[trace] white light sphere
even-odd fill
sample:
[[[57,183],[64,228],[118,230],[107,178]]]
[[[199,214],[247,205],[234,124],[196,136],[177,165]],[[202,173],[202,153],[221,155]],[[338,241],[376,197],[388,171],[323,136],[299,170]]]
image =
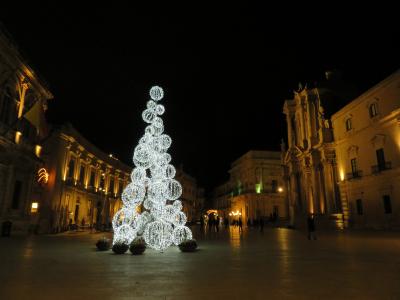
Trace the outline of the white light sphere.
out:
[[[153,135],[155,132],[155,130],[153,126],[150,125],[145,128],[145,133],[151,135]]]
[[[181,211],[183,207],[182,202],[179,200],[175,200],[172,205],[175,209],[177,211]]]
[[[160,101],[163,97],[164,96],[164,92],[162,88],[158,86],[152,86],[149,93],[151,98],[152,99],[156,101]]]
[[[158,106],[156,102],[151,100],[150,99],[147,103],[147,108],[154,111],[154,110],[157,111],[157,106]]]
[[[172,141],[171,137],[165,134],[163,134],[158,138],[162,147],[162,148],[167,149],[171,146],[172,142]]]
[[[186,223],[187,222],[187,218],[185,214],[183,213],[185,212],[180,211],[176,213],[174,218],[173,223],[176,226],[184,226]]]
[[[143,205],[145,209],[150,210],[153,206],[153,202],[148,198],[144,200]]]
[[[175,200],[179,198],[182,194],[182,187],[180,183],[177,180],[173,179],[168,179],[166,182],[166,189],[162,192],[164,192],[164,196],[169,200]]]
[[[123,243],[129,245],[133,240],[136,236],[136,233],[132,227],[128,225],[125,224],[118,227],[117,228],[114,232],[114,237],[113,244],[118,243]]]
[[[173,226],[168,223],[161,221],[153,221],[155,222],[148,223],[143,234],[145,241],[148,245],[150,247],[156,250],[162,251],[168,247],[172,244],[172,238]]]
[[[136,206],[142,202],[144,198],[145,194],[145,187],[142,185],[131,182],[125,188],[121,195],[121,198],[125,206]]]
[[[154,154],[150,147],[146,144],[140,144],[135,148],[134,153],[134,158],[138,160],[140,162],[145,163],[149,161],[152,161],[153,159]]]
[[[132,171],[131,175],[131,179],[134,184],[142,184],[146,177],[146,169],[144,168],[136,168]]]
[[[154,111],[155,110],[149,109],[145,109],[147,110],[143,111],[142,116],[143,120],[147,123],[151,123],[155,121],[153,120],[158,117],[156,115]]]
[[[179,226],[181,227],[176,227],[173,232],[173,243],[176,245],[178,245],[187,240],[193,239],[192,238],[192,233],[190,229],[188,227],[184,226]]]
[[[165,107],[163,105],[159,104],[155,107],[155,110],[157,115],[161,115],[164,114],[165,110]]]
[[[159,124],[157,128],[157,126],[154,126],[154,124],[150,125],[154,128],[154,136],[157,137],[161,135],[164,131],[164,127],[163,125],[159,126]]]
[[[166,169],[165,170],[165,174],[166,178],[167,178],[171,179],[175,177],[176,173],[176,170],[174,166],[172,165],[167,165]]]
[[[146,162],[142,162],[138,161],[134,156],[133,161],[136,167],[140,168],[144,168],[146,169],[150,167],[152,163],[150,160]]]
[[[166,205],[164,208],[164,210],[163,219],[168,222],[172,223],[174,220],[176,216],[176,212],[175,208],[171,205]]]

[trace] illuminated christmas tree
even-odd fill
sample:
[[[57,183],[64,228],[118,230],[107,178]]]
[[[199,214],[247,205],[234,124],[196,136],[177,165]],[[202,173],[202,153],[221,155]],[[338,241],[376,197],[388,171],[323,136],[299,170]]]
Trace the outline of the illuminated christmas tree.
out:
[[[113,243],[122,243],[129,244],[137,237],[143,237],[147,245],[152,248],[161,251],[173,244],[177,245],[186,240],[192,238],[191,230],[185,226],[187,220],[186,216],[182,211],[182,202],[178,200],[182,193],[182,185],[174,179],[176,171],[171,163],[171,157],[167,152],[172,142],[171,138],[164,133],[163,121],[160,116],[164,113],[165,107],[158,102],[163,98],[164,94],[162,87],[155,86],[150,89],[150,99],[147,103],[147,107],[142,114],[143,120],[149,124],[145,129],[145,133],[134,150],[133,160],[135,167],[131,174],[131,182],[127,185],[122,194],[123,207],[115,215],[113,219],[114,238]]]

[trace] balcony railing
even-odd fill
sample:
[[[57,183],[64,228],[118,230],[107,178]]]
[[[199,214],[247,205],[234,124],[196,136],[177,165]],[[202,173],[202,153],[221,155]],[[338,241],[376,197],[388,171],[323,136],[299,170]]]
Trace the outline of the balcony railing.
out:
[[[380,172],[391,169],[392,168],[391,163],[392,162],[386,162],[384,163],[372,166],[371,167],[371,172],[374,174],[380,173]]]
[[[363,176],[363,172],[360,170],[356,170],[358,171],[351,172],[346,174],[347,181],[348,180],[350,180],[360,178]]]

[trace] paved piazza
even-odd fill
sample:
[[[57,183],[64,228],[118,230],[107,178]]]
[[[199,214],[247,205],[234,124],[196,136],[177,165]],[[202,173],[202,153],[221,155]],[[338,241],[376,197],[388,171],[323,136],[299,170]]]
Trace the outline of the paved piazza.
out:
[[[115,255],[111,252],[96,252],[94,244],[103,234],[77,233],[66,233],[58,235],[0,238],[1,265],[0,272],[0,299],[138,299],[347,299],[400,299],[400,233],[380,232],[361,232],[319,233],[317,241],[309,241],[303,232],[285,229],[267,229],[262,233],[254,231],[239,233],[237,228],[231,228],[229,232],[222,230],[217,234],[202,236],[196,233],[200,250],[194,253],[182,253],[174,246],[162,254],[148,249],[143,256],[133,256],[128,252],[124,255]]]

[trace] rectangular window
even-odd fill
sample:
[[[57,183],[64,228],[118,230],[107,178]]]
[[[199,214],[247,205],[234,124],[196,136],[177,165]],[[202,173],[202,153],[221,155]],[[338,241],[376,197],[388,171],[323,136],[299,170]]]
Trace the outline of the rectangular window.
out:
[[[18,209],[19,207],[20,200],[21,196],[22,186],[22,181],[16,179],[14,187],[14,191],[12,201],[12,209]]]
[[[356,202],[356,207],[358,216],[359,215],[363,215],[363,208],[362,201],[361,199],[357,199]]]
[[[85,165],[83,164],[82,163],[80,169],[80,173],[79,177],[80,175],[79,181],[83,184],[84,184],[85,170]]]
[[[381,149],[377,149],[376,152],[378,166],[378,170],[381,171],[381,170],[385,170],[385,161],[384,152],[383,148],[379,148]]]
[[[350,118],[346,120],[346,131],[348,131],[352,129],[352,122],[351,118]]]
[[[384,206],[384,210],[385,214],[390,214],[392,213],[392,209],[391,200],[389,195],[384,195],[383,198]]]
[[[354,159],[351,159],[351,167],[353,176],[354,178],[357,174],[357,162],[356,158],[352,158]]]
[[[109,187],[108,191],[113,194],[114,194],[114,177],[110,176],[110,180]]]
[[[377,107],[375,103],[374,103],[370,105],[369,108],[369,112],[370,118],[372,118],[376,116],[377,114]]]
[[[90,186],[93,187],[95,186],[95,174],[96,176],[95,169],[93,168],[91,168],[90,177]]]
[[[101,170],[100,181],[99,188],[104,189],[105,189],[105,175]]]
[[[277,192],[277,187],[278,183],[277,185],[277,180],[272,180],[272,192],[275,193]]]
[[[75,159],[73,158],[71,158],[68,165],[68,173],[67,177],[69,178],[73,178],[75,166]]]

